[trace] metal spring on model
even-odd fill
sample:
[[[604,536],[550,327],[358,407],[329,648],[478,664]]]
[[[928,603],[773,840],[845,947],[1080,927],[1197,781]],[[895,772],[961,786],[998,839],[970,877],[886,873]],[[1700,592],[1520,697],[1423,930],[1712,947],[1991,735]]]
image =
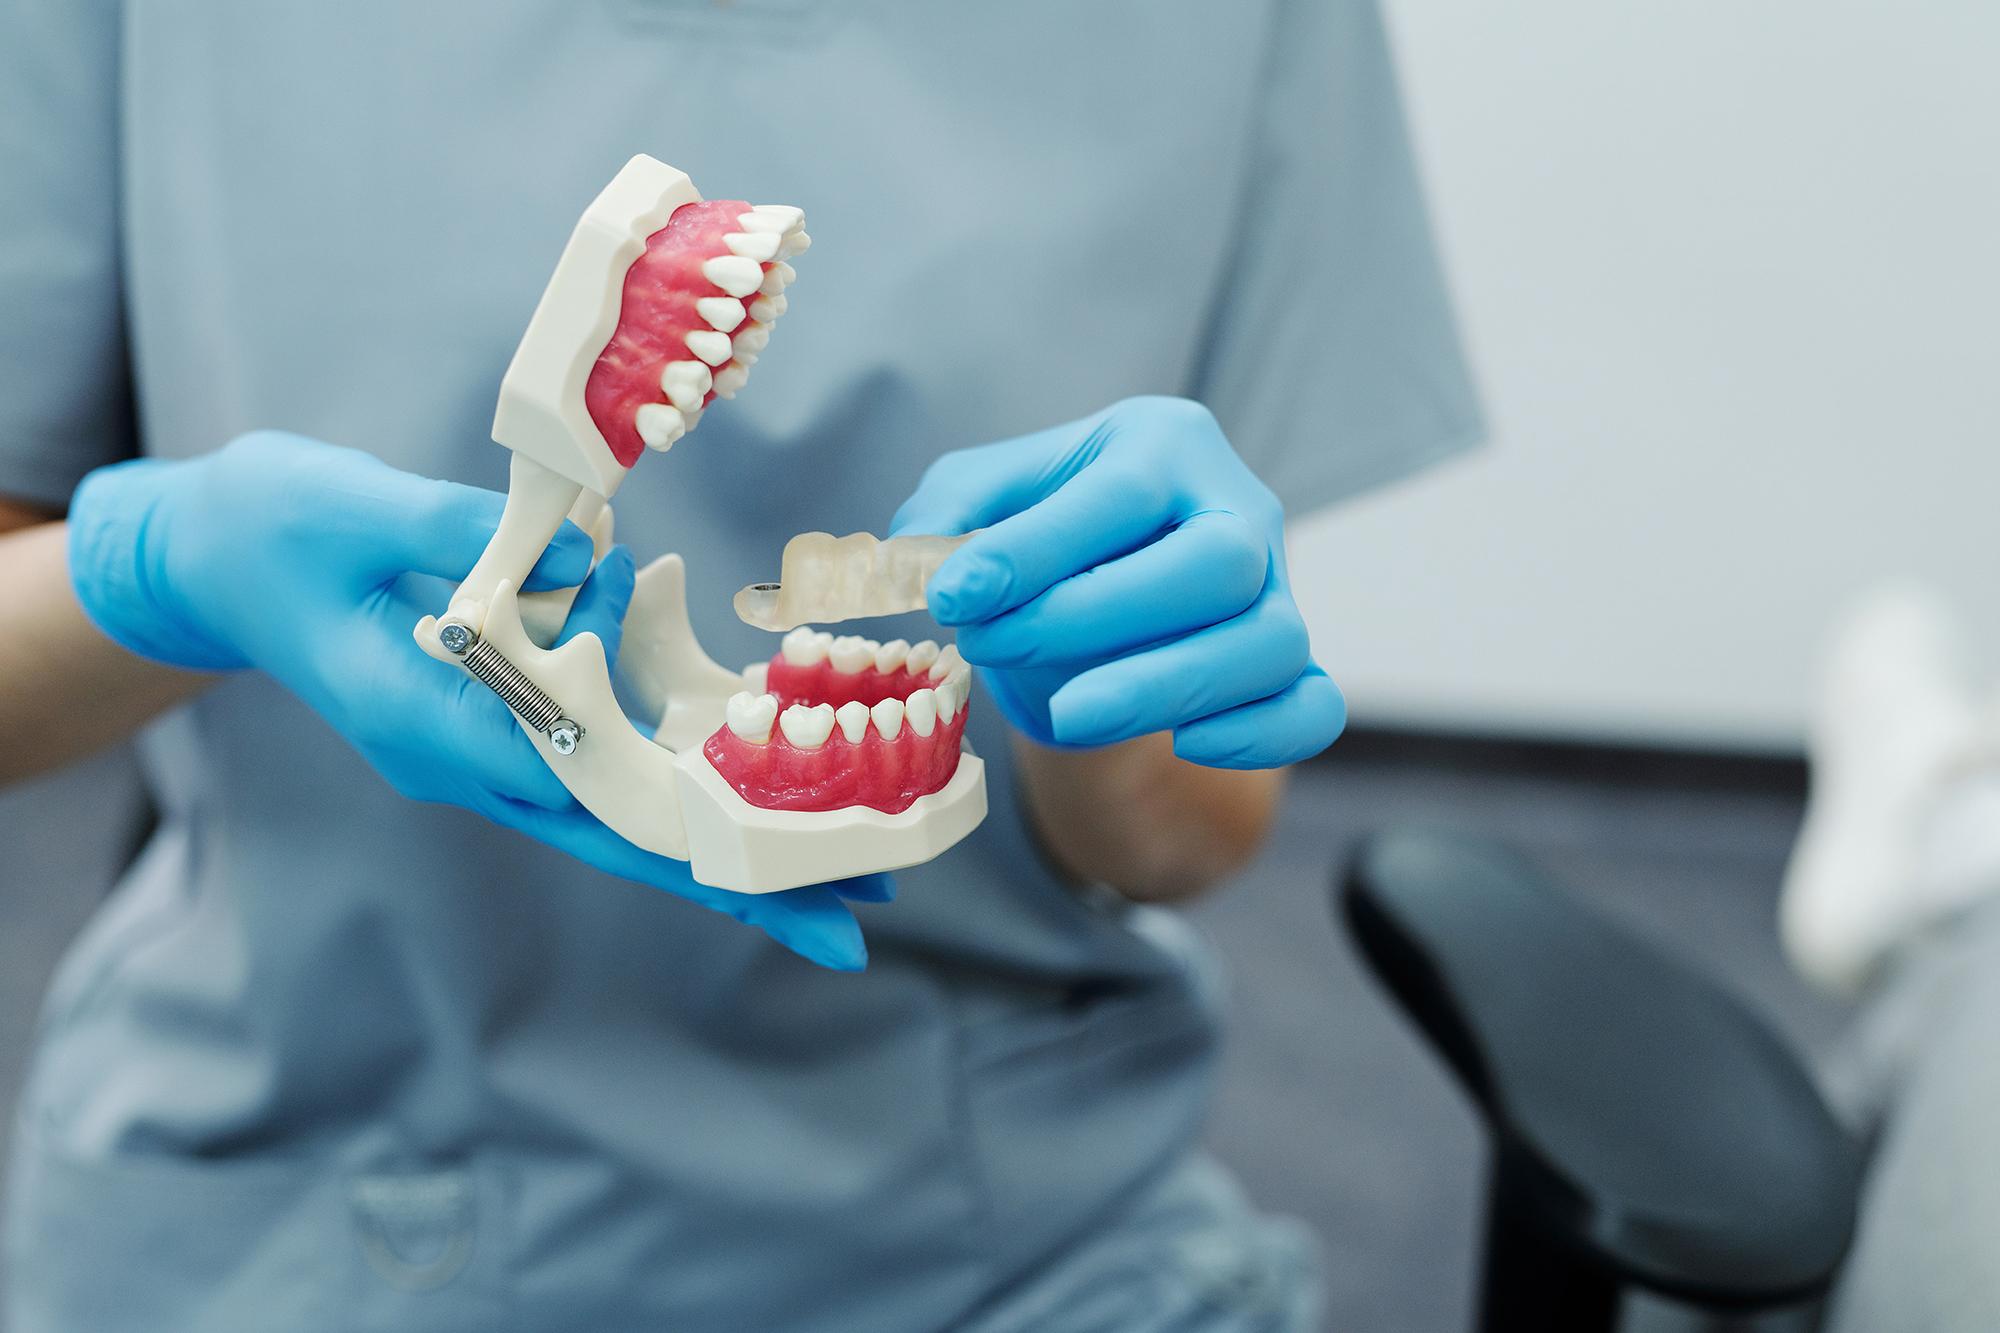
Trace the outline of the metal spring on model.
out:
[[[482,639],[476,639],[460,658],[469,672],[491,689],[533,729],[547,733],[563,715],[563,710],[504,656]]]

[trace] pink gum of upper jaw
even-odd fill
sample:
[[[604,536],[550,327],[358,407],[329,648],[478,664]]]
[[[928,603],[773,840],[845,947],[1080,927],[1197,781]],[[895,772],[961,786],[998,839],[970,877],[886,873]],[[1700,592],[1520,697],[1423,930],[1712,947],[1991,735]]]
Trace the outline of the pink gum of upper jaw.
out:
[[[736,219],[751,207],[743,201],[697,201],[677,208],[664,227],[652,234],[625,276],[618,324],[591,372],[585,387],[585,406],[619,463],[629,469],[645,449],[633,420],[640,405],[667,401],[659,383],[661,370],[670,361],[695,358],[684,342],[689,332],[711,328],[694,306],[699,298],[727,295],[700,271],[707,260],[730,253],[722,237],[738,229]],[[714,399],[712,390],[704,399],[704,407]]]

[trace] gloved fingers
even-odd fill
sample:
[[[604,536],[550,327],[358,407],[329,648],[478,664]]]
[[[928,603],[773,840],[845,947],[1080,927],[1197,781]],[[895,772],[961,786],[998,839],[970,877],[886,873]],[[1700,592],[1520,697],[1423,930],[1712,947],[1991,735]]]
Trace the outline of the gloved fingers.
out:
[[[926,591],[932,615],[944,626],[964,626],[1024,605],[1061,581],[1142,548],[1181,519],[1178,495],[1169,478],[1127,463],[1099,460],[1067,481],[1045,499],[986,527],[961,546],[931,578]]]
[[[1065,744],[1104,745],[1167,729],[1277,693],[1295,681],[1310,662],[1309,637],[1291,601],[1272,585],[1256,604],[1234,619],[1086,670],[1059,688],[1049,702],[1054,737]]]
[[[404,473],[366,455],[358,455],[367,462],[337,469],[319,468],[317,489],[329,499],[323,515],[306,519],[319,531],[352,544],[355,574],[366,582],[380,582],[410,571],[455,580],[467,575],[499,525],[505,497],[485,489]],[[577,586],[588,574],[593,553],[591,540],[576,524],[566,519],[524,584],[525,591]]]
[[[896,893],[896,882],[892,875],[883,873],[861,876],[847,880],[835,882],[827,886],[843,898],[851,902],[885,903],[894,901]]]
[[[614,669],[622,640],[623,622],[632,597],[636,578],[636,562],[628,547],[618,545],[612,547],[592,571],[579,591],[557,642],[557,647],[584,632],[594,633],[603,645],[607,666]]]
[[[816,886],[766,895],[732,893],[696,882],[687,864],[642,849],[625,840],[580,807],[569,811],[552,811],[500,799],[482,813],[609,874],[669,892],[759,928],[777,942],[817,964],[837,970],[858,971],[865,967],[867,954],[858,924],[833,886]]]
[[[956,535],[990,524],[1025,509],[1048,496],[1099,456],[1102,444],[1101,413],[1094,417],[1053,427],[1020,438],[953,451],[937,459],[924,474],[912,495],[900,507],[890,522],[889,535],[918,534]]]
[[[1263,589],[1272,558],[1264,539],[1241,517],[1225,511],[1203,511],[1138,551],[1070,576],[1022,607],[958,628],[957,645],[969,662],[991,668],[1012,668],[1103,660],[1229,620],[1252,606]]]
[[[1212,768],[1259,769],[1280,767],[1310,758],[1334,743],[1344,728],[1348,711],[1341,691],[1315,662],[1288,687],[1274,695],[1193,721],[1175,730],[1173,744],[1176,756]]]
[[[458,779],[505,799],[554,812],[579,806],[517,723],[510,709],[485,685],[458,668],[436,665],[434,669],[445,676],[445,687],[435,695],[435,715],[410,718],[414,725],[432,728],[433,752],[425,757],[425,762],[449,764]]]

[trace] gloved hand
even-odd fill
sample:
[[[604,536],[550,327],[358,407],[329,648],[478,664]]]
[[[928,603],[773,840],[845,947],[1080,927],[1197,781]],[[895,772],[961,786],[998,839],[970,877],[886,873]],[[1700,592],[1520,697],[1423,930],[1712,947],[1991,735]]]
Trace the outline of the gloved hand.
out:
[[[934,463],[892,521],[892,533],[956,535],[984,528],[944,563],[926,588],[932,616],[957,630],[957,644],[1009,721],[1043,745],[1098,746],[1171,729],[1175,754],[1204,766],[1268,768],[1307,758],[1331,744],[1345,724],[1343,696],[1310,655],[1307,632],[1288,588],[1281,505],[1234,452],[1213,417],[1199,404],[1165,397],[1126,400],[1084,420],[1012,440],[949,453]]]
[[[832,968],[859,969],[867,957],[858,926],[840,896],[879,900],[889,895],[886,876],[765,895],[737,894],[697,884],[685,864],[641,850],[618,836],[580,806],[548,768],[500,700],[470,675],[426,657],[411,638],[411,625],[441,602],[445,590],[412,588],[406,573],[455,580],[467,574],[499,520],[504,497],[481,489],[404,474],[363,453],[280,433],[256,433],[198,460],[129,462],[94,471],[76,492],[69,516],[71,577],[82,608],[109,637],[139,655],[195,670],[261,669],[274,676],[326,720],[405,797],[466,807],[612,874],[661,888],[748,922],[803,956]],[[528,581],[529,589],[582,585],[562,637],[595,632],[614,661],[635,575],[631,553],[616,547],[591,571],[591,541],[576,525],[566,523]]]

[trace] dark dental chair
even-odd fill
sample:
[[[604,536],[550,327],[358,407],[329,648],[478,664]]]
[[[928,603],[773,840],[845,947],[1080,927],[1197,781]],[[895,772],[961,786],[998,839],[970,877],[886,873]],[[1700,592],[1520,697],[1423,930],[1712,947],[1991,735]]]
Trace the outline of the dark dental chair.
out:
[[[1804,1304],[1826,1291],[1850,1240],[1856,1207],[1859,1156],[1795,1056],[1747,1008],[1714,983],[1586,907],[1501,844],[1437,831],[1399,830],[1375,836],[1358,848],[1336,889],[1339,910],[1368,964],[1479,1109],[1491,1149],[1479,1307],[1482,1333],[1608,1333],[1616,1327],[1623,1293],[1640,1289],[1704,1311],[1748,1311]]]

